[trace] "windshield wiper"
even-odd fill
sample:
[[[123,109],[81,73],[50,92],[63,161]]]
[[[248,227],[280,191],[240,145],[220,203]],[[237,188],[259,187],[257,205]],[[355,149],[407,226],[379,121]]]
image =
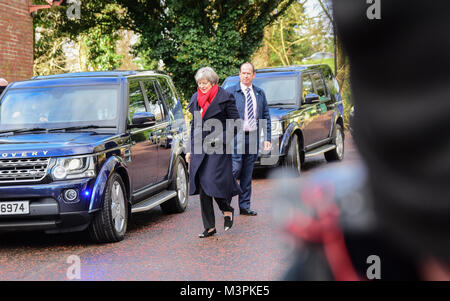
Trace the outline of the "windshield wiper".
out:
[[[58,131],[62,131],[62,130],[66,131],[79,130],[86,129],[90,129],[109,128],[116,128],[116,126],[107,126],[91,125],[88,125],[84,126],[77,126],[58,128],[54,128],[48,129],[49,132]]]
[[[44,131],[48,131],[48,129],[46,128],[23,128],[21,129],[5,130],[0,132],[0,134],[3,133],[18,133],[33,132]]]
[[[4,130],[0,131],[0,134],[12,133],[16,133],[14,132],[24,130],[27,128],[21,128],[23,129],[18,129]]]
[[[43,131],[47,133],[49,132],[58,131],[68,131],[85,129],[112,128],[116,128],[116,126],[104,126],[92,125],[88,125],[86,126],[76,126],[60,128],[37,128],[39,127],[33,128],[25,128],[8,130],[4,130],[0,131],[0,134],[12,133],[15,134],[20,133],[37,132],[41,132]]]

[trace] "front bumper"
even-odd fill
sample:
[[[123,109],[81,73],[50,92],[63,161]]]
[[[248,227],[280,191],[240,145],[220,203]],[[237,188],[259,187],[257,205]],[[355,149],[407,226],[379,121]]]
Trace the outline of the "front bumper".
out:
[[[19,231],[43,231],[56,233],[63,232],[82,231],[88,227],[91,220],[92,212],[89,212],[90,196],[85,195],[86,191],[90,191],[93,183],[93,179],[83,179],[79,180],[65,181],[46,184],[26,185],[4,186],[0,186],[0,202],[17,201],[29,201],[29,214],[23,215],[0,215],[0,232]],[[64,192],[68,189],[73,189],[78,191],[78,198],[72,202],[67,202],[64,198]]]

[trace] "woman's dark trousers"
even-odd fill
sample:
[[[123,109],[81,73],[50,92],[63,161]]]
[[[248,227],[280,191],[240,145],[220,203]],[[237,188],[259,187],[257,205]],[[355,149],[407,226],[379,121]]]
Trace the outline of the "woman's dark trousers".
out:
[[[204,229],[208,229],[215,228],[215,217],[213,203],[213,197],[207,195],[204,191],[200,183],[199,188],[202,217]],[[233,212],[234,210],[230,205],[230,204],[226,199],[218,198],[214,198],[219,207],[222,212]]]

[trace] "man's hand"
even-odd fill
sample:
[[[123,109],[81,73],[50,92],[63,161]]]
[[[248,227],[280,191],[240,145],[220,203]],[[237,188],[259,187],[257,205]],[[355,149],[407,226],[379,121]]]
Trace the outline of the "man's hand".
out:
[[[186,153],[186,161],[189,165],[191,157],[191,153]]]
[[[268,151],[272,149],[272,145],[271,142],[267,141],[265,141],[264,144],[264,151]]]

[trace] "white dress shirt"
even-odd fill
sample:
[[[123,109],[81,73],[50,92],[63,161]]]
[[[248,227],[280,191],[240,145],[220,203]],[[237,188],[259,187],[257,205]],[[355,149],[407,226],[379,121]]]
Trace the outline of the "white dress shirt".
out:
[[[253,86],[248,87],[242,83],[240,83],[241,87],[241,91],[242,90],[245,97],[245,104],[244,102],[245,108],[244,119],[243,126],[243,130],[247,132],[257,131],[258,116],[257,111],[257,103],[255,94],[253,90]],[[250,94],[253,104],[254,115],[255,117],[256,125],[255,127],[251,127],[248,121],[248,117],[247,98],[247,89],[250,88]]]

